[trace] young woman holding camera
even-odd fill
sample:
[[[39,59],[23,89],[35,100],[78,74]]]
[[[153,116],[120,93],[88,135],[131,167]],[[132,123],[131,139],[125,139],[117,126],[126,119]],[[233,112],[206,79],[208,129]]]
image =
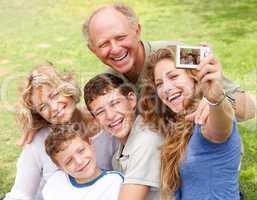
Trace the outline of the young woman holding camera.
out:
[[[161,49],[151,56],[151,60],[145,80],[148,86],[143,91],[141,103],[143,110],[144,122],[150,123],[164,135],[165,141],[161,148],[161,194],[164,199],[169,199],[171,193],[176,193],[176,199],[187,200],[198,199],[239,200],[238,170],[240,161],[240,137],[237,129],[232,106],[223,90],[222,81],[222,69],[220,64],[214,56],[210,55],[202,60],[200,64],[196,70],[178,69],[175,66],[175,61],[173,53],[170,49]],[[186,115],[195,111],[202,97],[208,103],[210,112],[207,121],[203,126],[190,122],[185,119]]]

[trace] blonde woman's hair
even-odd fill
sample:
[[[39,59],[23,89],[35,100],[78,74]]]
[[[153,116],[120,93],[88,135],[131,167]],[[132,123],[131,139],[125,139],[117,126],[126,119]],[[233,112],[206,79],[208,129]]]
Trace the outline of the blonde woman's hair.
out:
[[[185,120],[186,115],[195,111],[201,97],[201,93],[197,85],[197,81],[191,70],[187,71],[188,75],[195,81],[195,92],[186,109],[181,113],[174,113],[159,99],[154,82],[154,68],[158,62],[164,59],[169,59],[175,63],[174,50],[170,49],[161,49],[151,55],[149,61],[144,78],[143,77],[144,86],[141,93],[140,105],[141,111],[144,121],[157,131],[161,132],[166,139],[160,149],[161,153],[161,181],[160,190],[162,199],[169,199],[171,193],[176,191],[181,184],[179,168],[180,164],[184,157],[187,145],[191,137],[193,127],[193,123]]]
[[[62,95],[72,97],[77,104],[80,100],[81,92],[79,87],[70,73],[65,74],[61,74],[56,71],[52,64],[48,63],[50,64],[45,64],[37,66],[28,76],[25,80],[24,86],[21,90],[21,96],[18,102],[17,113],[17,120],[24,132],[25,131],[33,130],[33,129],[37,130],[45,126],[48,126],[49,124],[35,109],[33,105],[31,100],[33,89],[44,85],[48,85],[52,87],[57,89]]]

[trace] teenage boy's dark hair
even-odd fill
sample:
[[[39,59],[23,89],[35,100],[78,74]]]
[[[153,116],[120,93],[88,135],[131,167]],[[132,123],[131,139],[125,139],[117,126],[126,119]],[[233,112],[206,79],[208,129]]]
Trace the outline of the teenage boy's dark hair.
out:
[[[117,89],[119,89],[119,91],[122,95],[126,96],[130,93],[128,92],[135,92],[135,91],[131,85],[132,84],[125,83],[123,79],[112,74],[105,73],[98,75],[88,81],[84,88],[84,99],[87,106],[90,111],[90,107],[89,105],[98,97],[106,94],[112,90]]]

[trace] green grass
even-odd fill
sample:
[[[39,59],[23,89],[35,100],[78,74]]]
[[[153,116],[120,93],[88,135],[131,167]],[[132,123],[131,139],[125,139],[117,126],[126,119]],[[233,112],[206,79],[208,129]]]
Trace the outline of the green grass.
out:
[[[87,49],[81,31],[81,26],[89,11],[98,6],[111,1],[74,0],[33,0],[29,1],[21,0],[0,0],[0,79],[1,93],[0,116],[0,142],[0,196],[9,191],[15,176],[15,163],[20,151],[14,144],[21,133],[16,125],[13,108],[18,96],[17,89],[21,83],[20,79],[37,64],[50,60],[61,69],[72,69],[77,75],[79,81],[82,87],[88,78],[104,70],[103,66]],[[213,1],[201,0],[157,0],[130,0],[124,1],[132,6],[140,17],[142,28],[142,38],[146,40],[177,40],[193,44],[197,44],[202,41],[206,41],[213,46],[215,53],[222,63],[225,75],[236,82],[240,83],[241,87],[248,91],[256,97],[257,85],[257,62],[256,58],[257,52],[257,20],[256,15],[257,1],[251,0],[219,0]],[[246,193],[247,199],[252,200],[256,199],[257,193],[257,125],[256,118],[239,125],[240,130],[245,147],[245,155],[243,159],[240,180],[242,188]]]

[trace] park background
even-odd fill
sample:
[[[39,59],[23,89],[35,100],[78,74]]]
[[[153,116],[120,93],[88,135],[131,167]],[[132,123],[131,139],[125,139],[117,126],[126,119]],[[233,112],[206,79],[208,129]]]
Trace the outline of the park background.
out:
[[[0,111],[0,197],[9,191],[14,181],[16,160],[21,150],[14,145],[21,134],[15,120],[14,106],[18,95],[18,89],[22,84],[21,80],[36,65],[50,61],[61,70],[73,70],[82,88],[86,80],[103,71],[104,67],[87,49],[81,31],[81,27],[86,17],[92,10],[100,5],[114,1],[94,0],[0,0]],[[256,78],[257,74],[257,19],[256,15],[257,5],[257,0],[218,0],[214,1],[204,0],[128,0],[123,2],[133,7],[136,12],[140,17],[140,22],[142,26],[142,39],[147,40],[175,40],[185,42],[189,44],[198,44],[203,41],[207,41],[213,47],[215,55],[219,58],[223,66],[225,75],[240,85],[242,89],[246,90],[256,98],[257,84]],[[245,149],[245,154],[243,158],[240,179],[241,188],[246,194],[247,200],[257,200],[257,141],[256,118],[238,125],[241,133]],[[25,184],[31,180],[23,180]]]

